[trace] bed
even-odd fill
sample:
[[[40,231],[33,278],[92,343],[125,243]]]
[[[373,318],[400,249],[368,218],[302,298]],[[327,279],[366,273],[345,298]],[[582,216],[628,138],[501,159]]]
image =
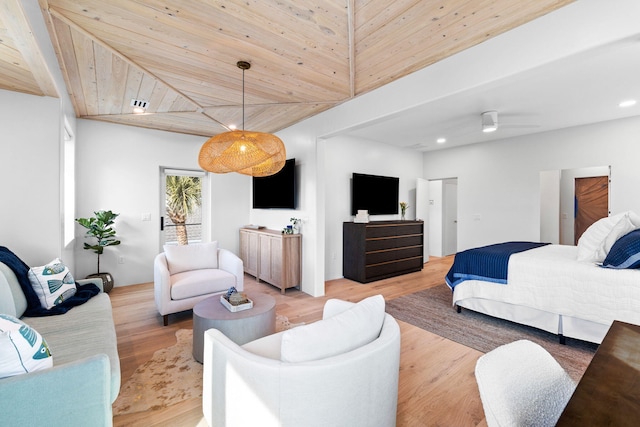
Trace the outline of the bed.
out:
[[[640,325],[640,218],[631,212],[599,220],[587,230],[576,246],[543,244],[522,242],[510,242],[459,252],[445,281],[453,289],[453,305],[534,327],[559,335],[561,343],[565,336],[600,344],[614,319]],[[507,249],[506,264],[501,260],[496,261],[495,252],[503,247]]]

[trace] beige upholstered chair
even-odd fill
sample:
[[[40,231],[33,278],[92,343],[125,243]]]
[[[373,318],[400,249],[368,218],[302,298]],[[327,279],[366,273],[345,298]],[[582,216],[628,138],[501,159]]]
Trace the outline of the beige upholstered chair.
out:
[[[175,246],[165,245],[164,252],[157,255],[154,261],[154,291],[155,301],[158,311],[163,317],[164,325],[168,325],[168,315],[193,308],[200,301],[211,296],[224,293],[231,287],[235,287],[239,291],[243,291],[244,276],[242,260],[230,251],[218,248],[217,242]]]
[[[475,373],[488,427],[527,426],[554,426],[576,387],[574,382],[552,356],[542,346],[527,340],[520,340],[494,349],[478,359],[476,366]]]
[[[215,328],[205,332],[203,386],[203,411],[209,426],[246,426],[313,427],[394,426],[396,421],[400,349],[400,329],[394,318],[384,312],[384,298],[380,295],[363,300],[357,304],[336,300],[327,301],[321,321],[281,332],[238,346]]]

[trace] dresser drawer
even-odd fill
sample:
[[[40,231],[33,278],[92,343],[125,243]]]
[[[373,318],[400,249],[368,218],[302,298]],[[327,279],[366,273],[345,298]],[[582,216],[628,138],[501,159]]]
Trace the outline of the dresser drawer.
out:
[[[368,239],[366,240],[365,251],[367,252],[411,246],[423,245],[423,235],[421,234],[416,235],[392,237]]]
[[[371,252],[367,252],[366,257],[366,265],[372,265],[385,262],[402,260],[408,258],[421,257],[423,250],[422,244],[418,246],[413,246],[394,249],[377,251]]]
[[[389,226],[390,225],[382,226],[370,225],[366,227],[366,239],[380,237],[399,236],[404,235],[419,234],[423,233],[423,223],[404,223],[400,222],[400,223]]]
[[[399,273],[417,271],[421,270],[423,262],[422,256],[415,258],[402,260],[386,263],[366,266],[366,276],[369,282],[378,278],[395,276]]]

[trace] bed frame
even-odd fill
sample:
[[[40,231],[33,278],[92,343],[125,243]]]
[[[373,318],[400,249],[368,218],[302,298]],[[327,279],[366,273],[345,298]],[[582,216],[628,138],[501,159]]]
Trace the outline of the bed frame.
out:
[[[574,317],[543,311],[533,308],[479,298],[470,298],[456,301],[454,291],[454,306],[459,314],[463,308],[528,326],[534,327],[557,335],[560,343],[565,345],[566,337],[597,343],[601,343],[610,326]],[[456,286],[481,286],[488,282],[474,281],[467,281]]]

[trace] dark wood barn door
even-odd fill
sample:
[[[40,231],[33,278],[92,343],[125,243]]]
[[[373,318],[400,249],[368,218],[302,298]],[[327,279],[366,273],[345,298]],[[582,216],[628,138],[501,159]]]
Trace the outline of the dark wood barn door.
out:
[[[608,176],[599,176],[597,177],[575,178],[575,209],[574,236],[575,244],[577,244],[578,240],[587,228],[599,219],[603,218],[608,216],[608,193],[609,187],[608,183],[609,179]]]

